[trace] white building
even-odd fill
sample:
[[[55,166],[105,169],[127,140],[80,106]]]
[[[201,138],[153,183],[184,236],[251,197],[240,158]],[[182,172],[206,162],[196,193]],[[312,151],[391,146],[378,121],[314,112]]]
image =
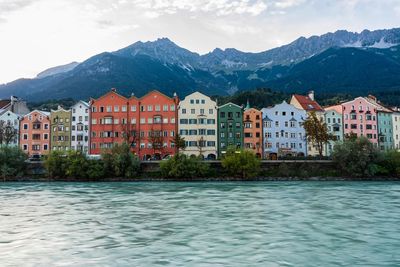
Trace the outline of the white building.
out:
[[[396,150],[400,151],[400,109],[398,108],[394,108],[393,111],[392,116],[393,134],[393,145]]]
[[[282,103],[270,108],[266,108],[262,109],[264,142],[264,156],[270,159],[274,159],[280,156],[306,156],[307,147],[305,131],[303,127],[304,120],[307,118],[307,114],[305,110],[299,109],[284,101]]]
[[[7,130],[8,131],[12,131],[14,132],[3,133],[2,141],[1,139],[0,141],[0,145],[4,144],[11,145],[18,145],[19,141],[19,125],[20,115],[18,115],[8,110],[2,113],[0,113],[0,122],[2,126],[3,131]],[[9,139],[10,137],[10,140],[6,140]]]
[[[179,133],[186,143],[186,147],[183,153],[190,156],[194,155],[197,156],[201,155],[206,158],[215,159],[217,155],[217,104],[209,97],[199,92],[194,92],[181,101],[179,105]]]
[[[84,153],[88,153],[89,145],[89,103],[82,101],[80,101],[71,107],[72,114],[71,133],[71,149],[84,152]]]

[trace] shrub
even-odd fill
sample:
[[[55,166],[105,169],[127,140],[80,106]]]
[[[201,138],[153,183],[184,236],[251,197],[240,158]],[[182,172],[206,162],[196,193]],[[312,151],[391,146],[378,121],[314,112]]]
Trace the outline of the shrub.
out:
[[[20,148],[12,146],[0,146],[0,176],[4,179],[11,177],[15,177],[23,175],[23,174],[26,169],[26,162],[27,156]]]
[[[67,162],[68,164],[67,156],[64,152],[60,151],[51,151],[46,157],[44,163],[45,168],[49,177],[52,178],[65,178],[67,174],[66,172],[67,170]]]
[[[243,150],[237,151],[229,149],[226,155],[222,160],[222,165],[225,170],[231,175],[235,176],[239,176],[242,178],[250,178],[255,176],[259,173],[260,167],[260,159],[256,157],[253,151],[247,150]]]
[[[162,176],[168,178],[190,179],[191,178],[206,177],[209,173],[209,165],[201,160],[199,157],[189,157],[183,154],[179,153],[171,158],[160,163],[160,167]]]
[[[358,138],[350,138],[342,142],[335,145],[332,155],[333,160],[337,165],[340,171],[344,174],[357,177],[368,176],[373,176],[378,172],[379,168],[377,164],[379,161],[381,156],[379,152],[368,139],[364,137]]]
[[[79,151],[69,151],[67,155],[66,161],[65,174],[67,177],[76,178],[86,178],[86,174],[88,165],[88,161],[86,158],[86,156]]]
[[[108,176],[113,175],[117,177],[126,177],[131,178],[135,177],[139,173],[140,167],[140,161],[137,156],[136,156],[131,153],[129,145],[124,143],[121,145],[117,145],[112,148],[111,151],[103,153],[102,158],[104,162],[104,174]]]
[[[382,159],[379,163],[379,173],[381,174],[399,177],[400,175],[400,152],[393,150],[389,151],[388,151],[383,154]]]
[[[100,179],[105,177],[105,173],[104,164],[102,160],[88,160],[87,162],[87,166],[86,177],[93,180],[100,180]]]

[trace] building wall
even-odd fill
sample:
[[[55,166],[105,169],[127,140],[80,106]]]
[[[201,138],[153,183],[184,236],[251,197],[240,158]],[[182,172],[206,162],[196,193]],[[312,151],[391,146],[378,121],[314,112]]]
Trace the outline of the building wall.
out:
[[[379,146],[378,146],[381,151],[384,151],[389,150],[394,148],[393,141],[393,130],[392,117],[392,113],[378,111],[377,117],[378,119],[378,142]]]
[[[20,146],[22,150],[30,156],[35,155],[45,155],[49,153],[50,147],[50,121],[49,114],[35,110],[28,114],[23,117],[20,122]]]
[[[344,135],[348,135],[352,133],[356,134],[358,136],[366,136],[377,148],[378,144],[377,116],[377,107],[362,97],[359,97],[353,100],[342,104],[343,110]]]
[[[262,121],[262,112],[253,108],[244,110],[244,148],[252,150],[258,157],[262,157],[263,153],[262,138],[263,134]]]
[[[326,109],[325,116],[325,123],[327,124],[328,132],[334,136],[335,140],[330,141],[325,145],[324,154],[326,156],[330,156],[332,153],[335,143],[339,141],[343,141],[343,119],[342,114],[337,111],[333,109]]]
[[[197,156],[201,155],[206,158],[216,159],[217,155],[217,107],[216,102],[209,97],[199,92],[196,92],[189,95],[179,103],[179,134],[185,139],[186,147],[183,151],[183,153],[190,156],[193,155]]]
[[[89,142],[90,154],[100,154],[104,151],[110,149],[117,144],[121,144],[125,141],[123,133],[127,127],[128,120],[129,100],[126,98],[118,94],[115,90],[111,90],[111,91],[97,99],[92,99],[90,105],[90,133]]]
[[[70,149],[71,145],[71,110],[65,110],[60,108],[57,110],[52,110],[50,114],[51,134],[50,132],[51,138],[50,142],[51,146],[51,150],[66,151]]]
[[[392,115],[393,136],[393,146],[396,150],[400,151],[400,113],[399,111],[395,111]]]
[[[220,157],[225,154],[229,147],[234,147],[237,149],[243,149],[243,111],[242,107],[232,103],[228,103],[219,107],[218,108],[218,156]]]
[[[71,107],[71,149],[73,150],[80,151],[86,154],[89,152],[89,138],[90,134],[89,125],[90,116],[89,109],[90,109],[89,104],[83,101],[78,101],[75,105]]]
[[[2,120],[4,127],[9,126],[10,126],[14,129],[15,133],[15,136],[8,145],[17,146],[19,142],[19,121],[21,116],[18,115],[10,111],[7,111],[0,115],[0,120],[1,122]],[[3,140],[2,144],[0,142],[0,145],[7,143],[5,142],[7,141]]]
[[[147,159],[154,156],[157,159],[161,159],[169,155],[174,155],[176,151],[174,141],[175,135],[178,131],[178,108],[179,100],[177,97],[171,98],[157,91],[151,91],[140,99],[140,114],[139,116],[140,120],[139,125],[140,132],[139,139],[139,155],[141,159]],[[162,146],[154,146],[162,142]]]
[[[264,156],[267,158],[289,154],[293,156],[296,155],[307,155],[307,146],[305,138],[305,131],[303,127],[303,123],[307,116],[306,111],[297,108],[285,102],[282,103],[270,108],[266,108],[262,109],[263,123],[264,147]]]

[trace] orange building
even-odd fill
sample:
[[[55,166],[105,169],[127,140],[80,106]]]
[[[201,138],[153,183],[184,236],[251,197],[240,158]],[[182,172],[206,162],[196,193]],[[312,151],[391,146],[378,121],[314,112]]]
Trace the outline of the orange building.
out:
[[[177,97],[171,98],[157,91],[152,91],[139,99],[133,96],[129,98],[119,95],[114,88],[110,92],[97,99],[92,99],[90,102],[91,107],[90,122],[90,154],[101,154],[102,150],[112,148],[115,143],[119,144],[126,142],[130,145],[132,152],[137,155],[140,159],[145,160],[152,158],[159,159],[175,153],[175,147],[172,141],[177,131],[177,106],[179,101]]]
[[[137,98],[133,97],[129,99],[118,94],[115,89],[111,89],[111,91],[97,99],[91,99],[90,104],[90,154],[101,154],[103,150],[111,149],[114,144],[121,144],[125,142],[129,143],[133,152],[137,155],[137,146],[133,139],[132,135],[136,136],[136,124],[138,112],[136,110],[137,102]]]
[[[49,120],[50,113],[41,111],[34,110],[23,117],[20,123],[20,148],[30,156],[35,155],[45,155],[49,153],[50,147],[50,118]]]
[[[250,108],[249,104],[248,102],[243,115],[244,123],[244,148],[253,150],[256,155],[261,158],[263,153],[262,152],[263,148],[262,147],[263,142],[262,141],[262,112],[254,108]]]
[[[152,158],[157,159],[161,159],[169,155],[174,155],[176,151],[175,145],[173,141],[175,135],[178,131],[178,108],[179,100],[176,95],[172,98],[169,97],[157,91],[152,91],[139,99],[140,109],[140,116],[139,129],[140,133],[138,142],[139,144],[139,155],[142,160],[146,160]]]

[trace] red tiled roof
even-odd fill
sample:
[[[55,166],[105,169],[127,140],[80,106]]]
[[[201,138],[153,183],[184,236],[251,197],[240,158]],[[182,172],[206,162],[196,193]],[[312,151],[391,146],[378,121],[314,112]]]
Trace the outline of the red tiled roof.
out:
[[[316,101],[311,99],[307,96],[299,95],[293,95],[305,111],[323,111],[323,109]]]
[[[0,109],[1,109],[5,107],[11,103],[11,100],[0,100]]]

